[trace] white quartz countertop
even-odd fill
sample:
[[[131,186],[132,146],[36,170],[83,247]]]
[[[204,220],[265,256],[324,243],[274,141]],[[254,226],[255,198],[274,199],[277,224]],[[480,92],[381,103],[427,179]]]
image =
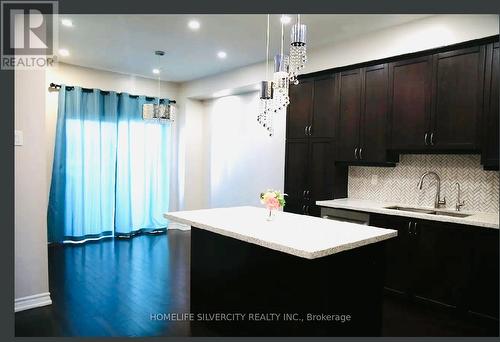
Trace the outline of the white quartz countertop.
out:
[[[414,206],[398,203],[380,202],[368,200],[344,198],[332,200],[318,201],[315,203],[319,206],[365,212],[408,217],[420,219],[453,223],[497,229],[499,228],[499,213],[491,213],[471,212],[464,210],[459,212],[462,213],[471,215],[463,218],[447,216],[397,210],[385,208],[391,206],[413,207]],[[453,209],[446,208],[448,209],[439,209],[439,211],[454,212]],[[433,208],[424,208],[422,209],[437,210]]]
[[[397,236],[397,230],[386,229],[295,214],[280,211],[276,213],[276,217],[271,221],[266,221],[267,211],[263,208],[246,206],[238,207],[208,209],[188,211],[170,212],[163,215],[168,219],[226,236],[300,257],[310,259],[322,257],[374,243]]]

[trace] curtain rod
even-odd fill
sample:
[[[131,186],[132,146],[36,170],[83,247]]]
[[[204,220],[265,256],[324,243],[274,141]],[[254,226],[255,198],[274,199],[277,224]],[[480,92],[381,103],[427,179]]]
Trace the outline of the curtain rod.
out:
[[[49,88],[49,90],[56,91],[57,91],[61,88],[61,84],[50,83]],[[83,93],[84,92],[93,92],[94,90],[95,89],[89,88],[82,88]],[[66,90],[70,91],[74,89],[74,86],[66,86]],[[155,97],[151,97],[145,96],[146,100],[150,101],[155,99]],[[108,94],[111,92],[109,91],[99,90],[103,94]],[[132,98],[137,98],[140,96],[138,95],[134,95],[128,94]],[[174,100],[169,100],[169,103],[174,103],[175,105],[176,101]],[[117,93],[118,95],[122,93]],[[161,100],[166,100],[164,99],[163,99]]]

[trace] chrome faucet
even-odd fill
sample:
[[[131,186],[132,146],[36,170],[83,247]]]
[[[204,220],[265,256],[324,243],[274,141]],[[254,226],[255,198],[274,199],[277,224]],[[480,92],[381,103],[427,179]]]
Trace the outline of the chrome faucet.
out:
[[[466,205],[464,200],[461,201],[461,190],[460,185],[457,181],[456,183],[457,191],[457,202],[455,206],[455,210],[458,211],[460,211],[462,206]]]
[[[427,171],[429,172],[426,172],[421,176],[417,186],[421,191],[423,184],[423,182],[424,178],[429,175],[434,175],[437,181],[437,186],[434,205],[435,208],[439,208],[441,205],[445,205],[446,203],[446,199],[444,196],[442,201],[440,198],[440,178],[438,174],[432,171]]]

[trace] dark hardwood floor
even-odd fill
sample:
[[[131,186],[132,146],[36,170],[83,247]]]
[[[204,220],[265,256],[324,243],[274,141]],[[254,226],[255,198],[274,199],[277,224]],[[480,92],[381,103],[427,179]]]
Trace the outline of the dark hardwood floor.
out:
[[[157,313],[189,312],[189,276],[190,232],[175,230],[159,235],[142,235],[127,239],[110,239],[78,245],[70,245],[49,247],[49,284],[53,305],[16,313],[15,336],[189,336],[189,325],[184,322],[173,322],[162,320],[151,320],[149,315]]]
[[[130,239],[105,240],[78,245],[49,247],[49,263],[50,289],[53,305],[15,313],[15,336],[190,336],[189,323],[163,320],[152,320],[150,315],[158,313],[189,313],[189,297],[190,231],[170,230],[167,234],[138,236]],[[498,322],[462,316],[416,303],[409,303],[397,297],[387,296],[384,301],[383,314],[383,336],[498,336]],[[207,336],[213,335],[207,331]]]

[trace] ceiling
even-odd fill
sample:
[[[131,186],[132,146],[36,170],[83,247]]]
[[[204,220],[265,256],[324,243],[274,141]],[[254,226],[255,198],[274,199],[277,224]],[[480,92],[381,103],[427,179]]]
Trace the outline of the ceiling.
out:
[[[162,67],[161,78],[168,81],[183,82],[219,73],[265,60],[265,43],[266,15],[70,15],[66,16],[60,15],[61,19],[70,19],[74,27],[59,26],[59,47],[69,50],[69,57],[58,56],[59,60],[71,64],[152,78],[158,77],[151,72],[153,68]],[[427,17],[428,15],[310,15],[302,15],[302,22],[308,25],[308,48],[312,49],[374,31]],[[271,56],[279,50],[280,15],[271,15]],[[187,23],[192,19],[198,20],[202,26],[196,31],[189,29]],[[154,50],[164,50],[167,54],[160,59],[161,65],[158,65],[158,59],[154,54]],[[218,51],[224,51],[228,54],[224,60],[217,57]],[[290,23],[285,28],[285,40],[289,39]]]

